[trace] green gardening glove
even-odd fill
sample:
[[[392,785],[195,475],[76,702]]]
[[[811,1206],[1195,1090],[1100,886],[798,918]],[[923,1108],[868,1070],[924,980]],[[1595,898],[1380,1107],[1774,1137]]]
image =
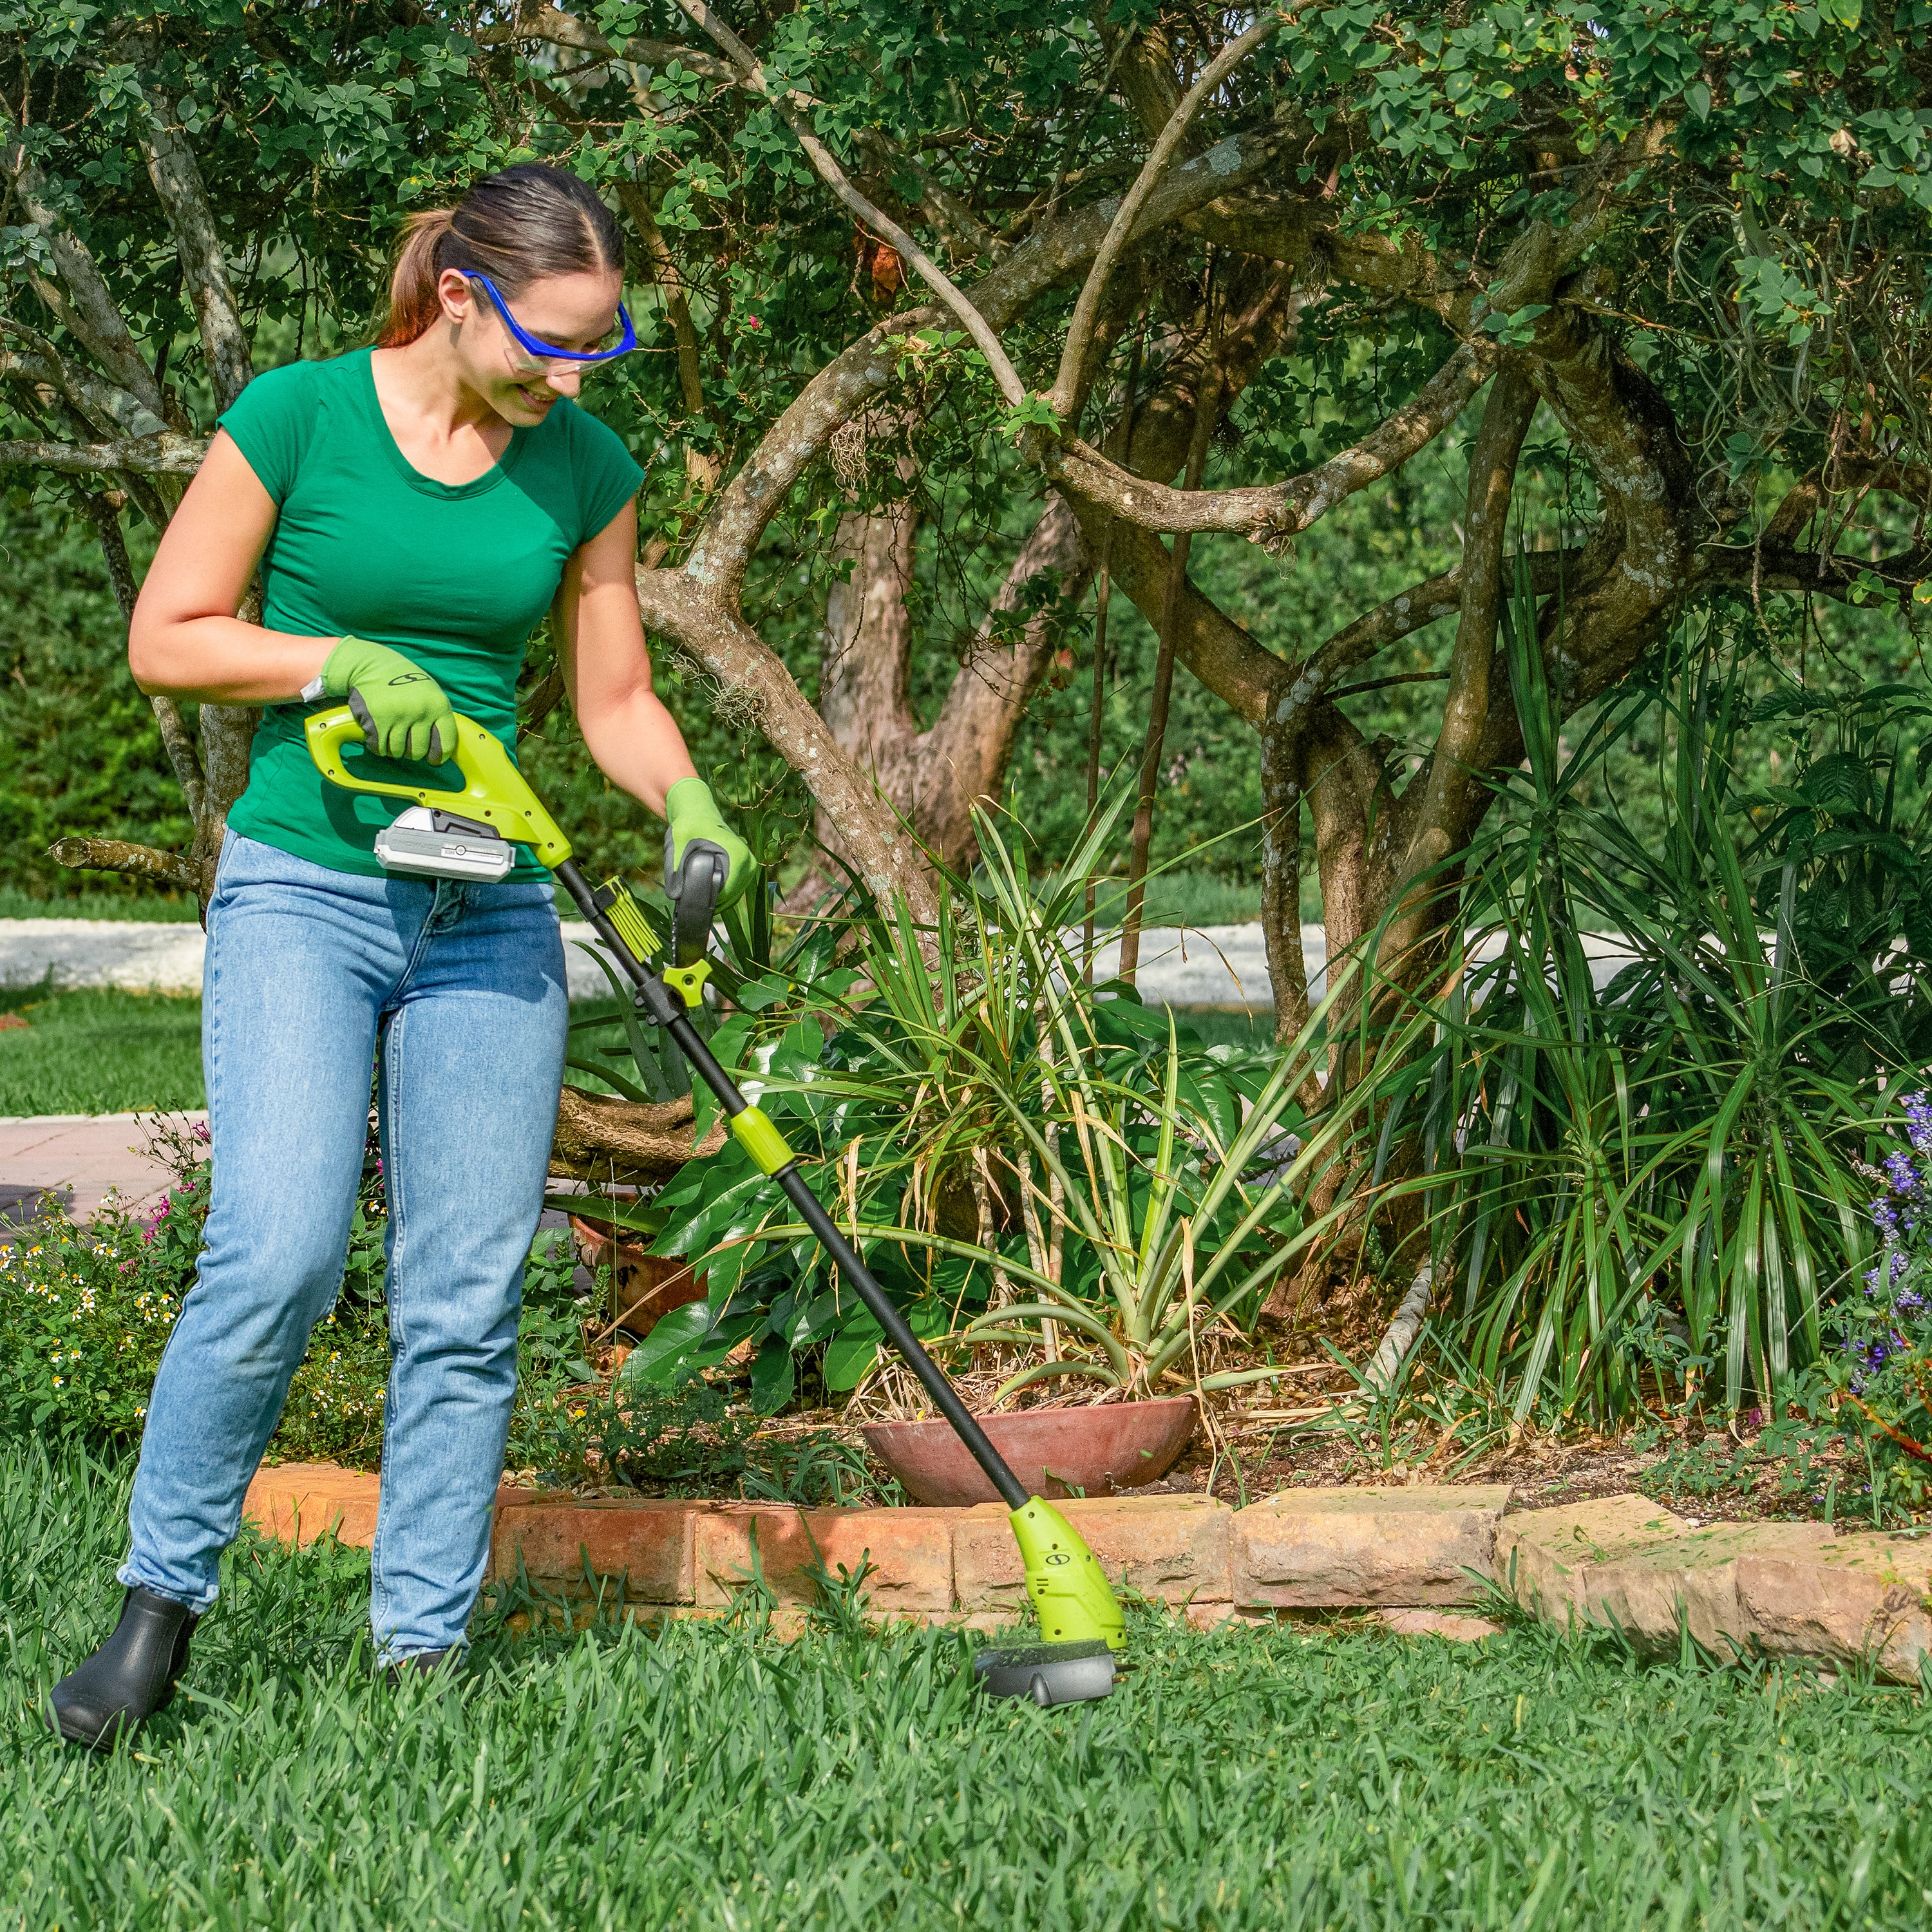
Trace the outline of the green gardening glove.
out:
[[[366,748],[373,754],[439,764],[454,750],[458,742],[455,717],[450,700],[436,681],[404,655],[386,646],[352,636],[342,638],[322,668],[323,686],[328,696],[346,699],[362,728]]]
[[[726,826],[704,782],[694,776],[671,785],[666,796],[665,880],[668,895],[676,898],[687,850],[693,841],[706,842],[724,853],[729,870],[717,904],[720,911],[740,897],[750,883],[755,866],[748,846]]]

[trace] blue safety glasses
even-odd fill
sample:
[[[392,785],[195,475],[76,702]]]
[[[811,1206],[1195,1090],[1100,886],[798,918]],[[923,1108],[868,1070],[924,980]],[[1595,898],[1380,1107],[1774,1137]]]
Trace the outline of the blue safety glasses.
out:
[[[573,350],[544,343],[528,334],[516,321],[505,298],[487,275],[472,272],[468,278],[482,286],[516,342],[530,356],[538,360],[592,363],[611,359],[635,350],[638,340],[632,320],[620,300],[616,316],[622,330],[622,340],[614,347],[590,350]]]

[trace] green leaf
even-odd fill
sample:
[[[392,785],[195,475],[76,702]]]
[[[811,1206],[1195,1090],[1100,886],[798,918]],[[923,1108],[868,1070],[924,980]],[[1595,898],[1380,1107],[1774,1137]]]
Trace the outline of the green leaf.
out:
[[[794,1384],[794,1359],[790,1346],[780,1335],[767,1334],[754,1358],[750,1376],[753,1408],[761,1415],[772,1415],[781,1410],[792,1397]]]
[[[842,1393],[854,1389],[878,1359],[882,1332],[868,1316],[844,1330],[827,1346],[823,1373],[828,1389]]]
[[[686,1304],[663,1317],[625,1360],[619,1378],[620,1382],[640,1381],[658,1385],[668,1385],[675,1378],[688,1357],[695,1354],[709,1337],[713,1326],[712,1312],[707,1303]]]

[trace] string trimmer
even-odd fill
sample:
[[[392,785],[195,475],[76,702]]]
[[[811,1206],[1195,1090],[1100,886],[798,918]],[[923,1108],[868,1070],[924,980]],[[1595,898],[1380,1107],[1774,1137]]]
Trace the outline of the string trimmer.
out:
[[[779,1130],[757,1106],[748,1104],[694,1026],[690,1015],[703,1006],[712,922],[729,861],[715,844],[692,840],[674,874],[667,838],[666,890],[674,912],[668,964],[650,965],[662,950],[639,904],[618,879],[592,889],[573,860],[571,845],[493,734],[460,715],[453,761],[462,786],[417,785],[359,776],[342,758],[346,746],[363,742],[363,728],[346,706],[311,716],[305,725],[311,758],[327,779],[347,789],[410,801],[410,806],[376,842],[386,869],[401,875],[472,881],[500,879],[511,868],[512,844],[524,844],[553,872],[634,986],[640,1012],[665,1030],[722,1105],[734,1134],[751,1159],[783,1192],[1007,1504],[1042,1643],[979,1651],[974,1666],[980,1685],[993,1695],[1025,1697],[1043,1706],[1105,1697],[1114,1688],[1115,1652],[1124,1644],[1122,1616],[1100,1566],[1060,1511],[1026,1490],[809,1187]]]

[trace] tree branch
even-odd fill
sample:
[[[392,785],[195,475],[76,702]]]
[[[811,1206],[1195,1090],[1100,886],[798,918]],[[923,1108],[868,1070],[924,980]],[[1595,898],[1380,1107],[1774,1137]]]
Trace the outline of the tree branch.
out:
[[[736,88],[748,85],[733,64],[704,50],[639,37],[628,38],[620,45],[612,44],[592,26],[555,7],[526,9],[514,22],[482,28],[474,36],[478,44],[488,48],[528,40],[567,47],[602,60],[622,59],[660,70],[674,62],[698,76]]]
[[[1762,590],[1799,595],[1818,592],[1840,602],[1850,601],[1859,590],[1859,580],[1868,575],[1878,579],[1890,590],[1904,596],[1932,577],[1932,542],[1870,560],[1852,556],[1829,554],[1767,541],[1757,546],[1709,544],[1698,552],[1697,574],[1702,579],[1756,584]]]
[[[1000,392],[1010,405],[1017,407],[1026,401],[1026,390],[993,328],[976,308],[908,233],[854,186],[789,97],[771,89],[754,56],[704,0],[677,0],[682,10],[724,50],[754,92],[766,100],[787,124],[824,182],[866,225],[890,243],[946,304],[985,356]]]
[[[1412,400],[1393,412],[1360,442],[1303,475],[1277,484],[1208,491],[1178,490],[1133,476],[1078,439],[1070,439],[1046,452],[1047,468],[1054,480],[1144,530],[1165,532],[1248,533],[1254,542],[1277,542],[1308,528],[1348,496],[1393,472],[1454,422],[1494,369],[1499,351],[1485,344],[1461,345]]]
[[[70,836],[58,840],[48,850],[47,856],[64,866],[76,869],[100,870],[143,876],[182,890],[196,890],[198,882],[196,870],[186,857],[128,841]]]
[[[646,629],[670,638],[701,669],[731,694],[739,715],[756,728],[802,777],[819,806],[838,825],[852,865],[870,890],[884,899],[902,893],[917,920],[936,919],[938,907],[911,837],[880,807],[868,776],[839,746],[825,722],[807,702],[782,661],[734,612],[724,608],[683,572],[640,568],[637,575],[640,610]]]
[[[193,476],[199,467],[209,446],[208,438],[184,436],[170,430],[153,435],[90,445],[76,445],[28,440],[0,440],[0,466],[38,466],[74,474],[109,473],[128,470],[140,474]]]
[[[1171,550],[1162,600],[1153,688],[1138,780],[1136,810],[1131,830],[1126,897],[1117,972],[1131,986],[1136,980],[1147,865],[1168,712],[1183,586],[1186,580],[1191,536],[1184,531],[1176,536]],[[1208,379],[1197,402],[1184,475],[1185,487],[1198,490],[1212,435],[1222,412],[1218,360],[1211,357]]]
[[[58,310],[62,322],[92,352],[116,382],[164,420],[169,415],[159,384],[138,348],[89,250],[46,200],[46,182],[38,166],[28,158],[21,132],[4,99],[0,99],[0,137],[6,142],[0,161],[13,179],[23,209],[43,233],[68,299]]]
[[[1412,821],[1403,868],[1412,879],[1430,872],[1465,842],[1465,811],[1490,710],[1490,676],[1504,597],[1503,560],[1514,472],[1539,398],[1525,375],[1506,367],[1491,389],[1472,452],[1466,484],[1465,538],[1459,587],[1459,618],[1438,735],[1415,808],[1402,815]]]
[[[177,259],[194,309],[218,414],[232,404],[252,378],[252,358],[200,170],[180,130],[143,93],[149,131],[142,145],[151,179],[175,240]]]
[[[752,550],[794,485],[836,430],[885,389],[894,376],[900,342],[941,322],[944,312],[935,302],[885,319],[815,373],[721,493],[682,568],[694,580],[727,596],[735,593]],[[1104,238],[1116,204],[1103,201],[1046,224],[972,285],[972,301],[994,327],[1003,326],[1044,292],[1078,269]],[[1174,170],[1152,196],[1135,230],[1136,238],[1156,231],[1190,209],[1264,171],[1277,149],[1274,130],[1258,130],[1226,140],[1208,157]]]
[[[1202,104],[1215,93],[1234,68],[1280,29],[1306,0],[1284,0],[1222,49],[1201,73],[1166,122],[1130,190],[1120,202],[1086,277],[1068,328],[1050,398],[1054,412],[1063,422],[1071,419],[1082,370],[1108,280],[1154,189],[1174,158],[1190,123]]]
[[[104,380],[59,354],[46,338],[11,317],[0,316],[0,328],[32,344],[32,353],[0,352],[0,369],[58,390],[98,432],[144,437],[163,433],[166,428],[161,418],[133,394]]]

